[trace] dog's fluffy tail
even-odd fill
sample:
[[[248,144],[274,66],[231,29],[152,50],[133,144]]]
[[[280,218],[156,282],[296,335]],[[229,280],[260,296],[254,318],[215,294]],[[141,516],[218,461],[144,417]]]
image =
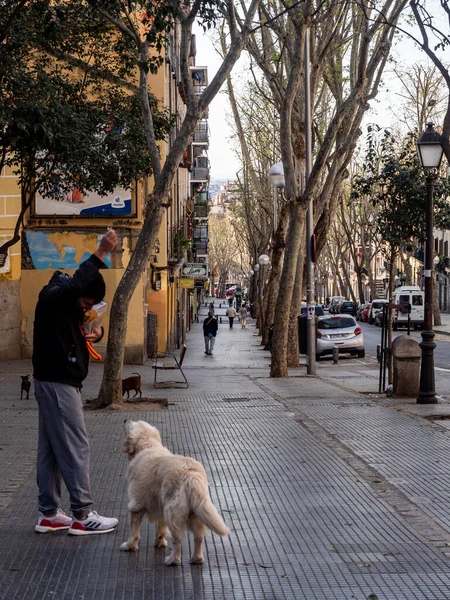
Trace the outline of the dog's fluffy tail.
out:
[[[229,534],[229,530],[213,504],[209,497],[203,499],[199,505],[194,510],[195,513],[200,520],[210,529],[215,533],[221,536],[225,536]]]
[[[194,488],[192,491],[191,502],[192,500],[192,509],[196,516],[210,529],[215,533],[221,536],[225,536],[229,534],[229,530],[211,500],[208,493],[202,494],[199,489]]]

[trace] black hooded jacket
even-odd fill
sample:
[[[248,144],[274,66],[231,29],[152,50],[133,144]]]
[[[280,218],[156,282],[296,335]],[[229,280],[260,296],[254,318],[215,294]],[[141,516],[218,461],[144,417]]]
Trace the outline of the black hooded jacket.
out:
[[[64,383],[80,388],[88,373],[89,355],[81,328],[83,321],[83,312],[77,301],[81,296],[87,296],[86,292],[99,277],[99,268],[107,268],[97,256],[91,255],[89,259],[82,263],[72,277],[57,270],[49,282],[40,292],[35,314],[33,338],[33,360],[34,376],[37,380]]]
[[[215,337],[216,337],[218,329],[218,324],[217,319],[213,316],[212,318],[208,315],[205,319],[203,323],[203,328],[204,336],[207,337],[210,333]]]

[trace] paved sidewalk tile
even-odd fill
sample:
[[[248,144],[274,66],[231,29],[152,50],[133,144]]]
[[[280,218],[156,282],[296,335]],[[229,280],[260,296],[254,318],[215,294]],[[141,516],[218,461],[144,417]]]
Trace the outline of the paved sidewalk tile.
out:
[[[117,534],[79,539],[62,534],[43,535],[33,534],[35,497],[35,479],[30,473],[1,519],[4,573],[0,597],[10,600],[47,598],[84,599],[147,598],[290,598],[364,598],[375,592],[379,598],[446,598],[450,577],[446,559],[413,530],[385,503],[373,495],[370,488],[348,466],[320,444],[310,433],[293,421],[277,403],[269,399],[243,399],[213,395],[181,402],[175,407],[151,413],[86,413],[92,444],[92,478],[99,509],[105,514],[119,515],[121,522]],[[183,568],[171,569],[163,566],[164,551],[152,549],[153,525],[144,525],[140,551],[137,555],[121,554],[118,547],[127,534],[125,481],[126,457],[120,453],[122,421],[126,416],[151,420],[161,431],[163,440],[174,451],[193,456],[205,463],[210,477],[212,497],[232,529],[228,540],[208,534],[206,546],[207,563],[202,567],[189,567],[188,560],[190,540],[186,537],[183,546]]]
[[[303,405],[301,411],[319,423],[328,431],[346,444],[356,455],[363,456],[366,462],[375,468],[388,482],[392,481],[413,503],[417,505],[450,534],[450,463],[448,459],[450,455],[450,433],[446,427],[434,426],[420,419],[414,419],[402,412],[367,403],[347,407],[344,413],[338,406],[329,404]]]
[[[169,408],[151,411],[134,410],[85,412],[92,450],[91,469],[96,508],[103,514],[119,516],[120,522],[116,534],[79,538],[60,533],[44,535],[35,534],[36,488],[34,466],[37,431],[37,413],[34,401],[18,401],[16,389],[17,376],[28,363],[0,367],[1,444],[0,481],[0,530],[2,545],[0,599],[5,600],[251,600],[367,600],[449,600],[450,564],[448,557],[373,489],[366,479],[306,421],[317,424],[395,483],[443,526],[447,505],[443,493],[449,483],[446,467],[436,498],[443,510],[421,503],[426,492],[421,483],[439,486],[433,479],[440,472],[438,465],[427,465],[426,456],[447,458],[449,449],[446,434],[423,426],[420,419],[377,404],[356,392],[350,393],[323,379],[302,376],[281,380],[268,379],[267,353],[261,351],[254,329],[230,331],[222,324],[212,362],[202,356],[202,337],[199,323],[188,336],[186,370],[191,387],[187,390],[151,390],[151,365],[136,368],[144,374],[144,395],[169,398]],[[127,458],[121,452],[123,419],[146,419],[160,429],[163,441],[172,451],[191,456],[203,462],[209,476],[212,498],[232,531],[228,539],[207,533],[204,566],[189,566],[192,536],[184,537],[182,567],[173,568],[163,566],[167,550],[153,548],[154,524],[144,523],[139,553],[119,553],[119,546],[128,534],[126,487]],[[95,365],[84,389],[85,397],[95,394],[101,379],[101,365]]]

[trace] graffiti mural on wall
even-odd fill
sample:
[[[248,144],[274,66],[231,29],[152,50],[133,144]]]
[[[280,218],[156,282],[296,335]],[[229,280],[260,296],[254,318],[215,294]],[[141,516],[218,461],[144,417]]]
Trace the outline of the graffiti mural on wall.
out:
[[[56,232],[26,231],[26,239],[33,268],[38,270],[75,269],[93,253],[97,250],[99,242],[102,236],[96,233],[84,234],[73,232]],[[110,255],[104,263],[110,268]]]

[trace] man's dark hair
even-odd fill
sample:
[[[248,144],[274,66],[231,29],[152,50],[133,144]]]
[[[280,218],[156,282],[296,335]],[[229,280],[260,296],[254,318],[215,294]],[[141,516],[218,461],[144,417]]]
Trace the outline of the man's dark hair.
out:
[[[101,274],[98,273],[97,277],[87,285],[87,286],[83,291],[83,296],[94,299],[96,304],[102,301],[106,293],[106,288],[104,280]]]

